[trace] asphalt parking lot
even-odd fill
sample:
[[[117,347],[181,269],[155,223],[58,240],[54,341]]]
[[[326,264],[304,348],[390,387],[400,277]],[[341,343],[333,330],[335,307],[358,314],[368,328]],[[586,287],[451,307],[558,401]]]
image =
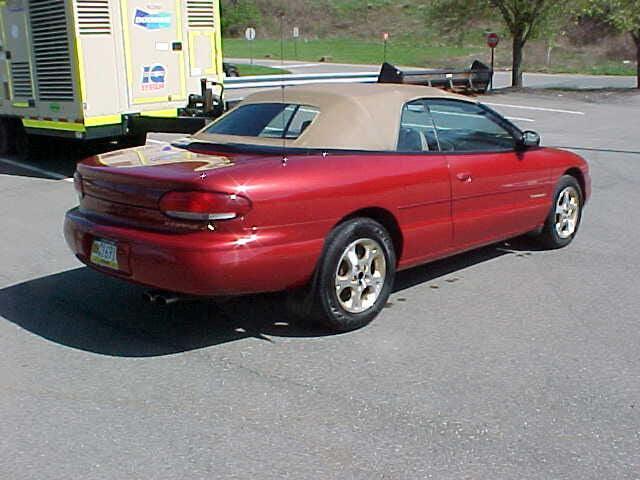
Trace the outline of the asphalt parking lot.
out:
[[[640,288],[637,281],[640,268],[640,93],[594,92],[525,91],[494,94],[483,99],[524,128],[540,131],[544,144],[573,148],[591,162],[594,192],[576,241],[565,250],[542,251],[525,239],[502,243],[402,273],[386,310],[369,328],[335,336],[287,318],[279,295],[250,297],[221,304],[203,302],[179,304],[162,309],[142,303],[142,288],[112,280],[81,266],[66,249],[61,231],[64,212],[77,204],[73,187],[65,178],[73,172],[72,155],[60,150],[24,168],[14,159],[0,160],[0,353],[0,478],[7,479],[332,479],[638,479],[640,475]]]

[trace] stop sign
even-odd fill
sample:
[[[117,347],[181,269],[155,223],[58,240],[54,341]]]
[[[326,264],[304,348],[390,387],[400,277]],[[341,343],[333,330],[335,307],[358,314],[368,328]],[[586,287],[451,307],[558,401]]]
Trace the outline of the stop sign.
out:
[[[487,43],[490,48],[496,48],[499,43],[499,39],[500,41],[498,34],[494,33],[489,33],[487,36]]]

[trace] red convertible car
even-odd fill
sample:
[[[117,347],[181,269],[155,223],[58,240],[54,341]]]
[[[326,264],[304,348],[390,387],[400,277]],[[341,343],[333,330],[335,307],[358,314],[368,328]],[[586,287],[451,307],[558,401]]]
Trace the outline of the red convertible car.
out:
[[[421,86],[380,84],[376,85],[315,85],[256,93],[203,130],[178,144],[148,146],[95,156],[80,163],[74,178],[81,205],[66,214],[65,235],[69,247],[82,262],[108,275],[169,292],[195,296],[224,296],[287,290],[305,291],[308,311],[334,329],[344,331],[364,326],[380,312],[390,295],[396,271],[533,231],[544,245],[552,249],[568,245],[578,231],[583,207],[591,192],[588,164],[575,153],[540,147],[537,133],[521,130],[493,110],[472,99]]]

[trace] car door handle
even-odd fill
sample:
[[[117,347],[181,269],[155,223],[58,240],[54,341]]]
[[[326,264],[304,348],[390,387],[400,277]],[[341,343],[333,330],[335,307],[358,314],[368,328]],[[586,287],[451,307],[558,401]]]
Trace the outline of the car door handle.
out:
[[[466,182],[468,183],[472,182],[472,177],[471,173],[465,172],[461,172],[456,174],[457,179],[462,182]]]

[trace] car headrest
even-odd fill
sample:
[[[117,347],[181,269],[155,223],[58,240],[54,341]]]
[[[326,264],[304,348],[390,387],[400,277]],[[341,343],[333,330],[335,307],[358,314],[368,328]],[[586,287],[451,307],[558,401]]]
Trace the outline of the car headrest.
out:
[[[309,120],[305,121],[301,124],[300,133],[301,134],[311,125],[312,121],[313,120]]]
[[[423,151],[423,138],[419,131],[411,128],[402,128],[400,132],[398,144],[398,151],[418,152]]]

